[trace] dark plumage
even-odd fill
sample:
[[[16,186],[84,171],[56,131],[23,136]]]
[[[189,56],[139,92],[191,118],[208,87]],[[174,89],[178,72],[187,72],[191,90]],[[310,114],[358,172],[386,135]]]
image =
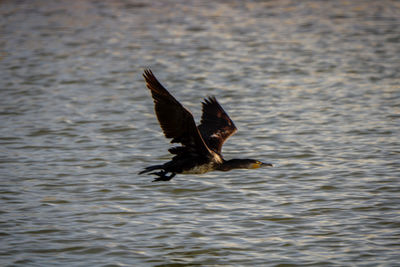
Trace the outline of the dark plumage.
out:
[[[193,115],[172,96],[155,77],[150,69],[144,71],[144,77],[148,88],[151,92],[154,101],[156,114],[161,127],[166,138],[170,138],[172,143],[180,143],[181,145],[169,149],[169,152],[174,155],[172,160],[163,164],[146,167],[146,168],[138,174],[149,173],[159,176],[153,181],[168,181],[174,177],[177,173],[188,174],[199,174],[214,170],[227,171],[234,169],[249,169],[258,168],[262,166],[272,166],[272,164],[266,163],[251,159],[242,159],[224,160],[221,153],[222,146],[226,139],[233,135],[237,130],[233,122],[217,101],[215,97],[206,98],[202,104],[203,113],[201,119],[200,125],[196,126]]]

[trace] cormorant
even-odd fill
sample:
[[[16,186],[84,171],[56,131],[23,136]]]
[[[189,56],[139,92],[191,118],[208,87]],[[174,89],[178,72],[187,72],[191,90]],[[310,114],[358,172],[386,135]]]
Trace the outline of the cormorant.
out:
[[[221,152],[222,146],[226,139],[233,135],[237,130],[233,122],[217,101],[213,96],[206,98],[202,104],[202,115],[200,125],[196,126],[193,115],[169,93],[157,79],[150,69],[146,69],[143,74],[146,84],[152,95],[155,106],[155,111],[160,125],[166,138],[172,138],[171,143],[180,143],[181,146],[172,147],[168,151],[175,156],[170,161],[160,165],[155,165],[147,167],[138,174],[149,173],[159,176],[153,181],[169,181],[177,174],[200,174],[215,170],[222,171],[228,171],[234,169],[254,169],[263,166],[273,166],[269,163],[263,163],[257,160],[251,159],[237,159],[225,160],[222,156]]]

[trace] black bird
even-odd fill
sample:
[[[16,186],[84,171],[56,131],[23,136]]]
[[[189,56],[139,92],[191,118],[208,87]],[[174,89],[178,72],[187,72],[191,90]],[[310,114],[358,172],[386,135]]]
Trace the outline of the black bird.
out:
[[[170,154],[175,155],[172,160],[163,164],[146,167],[146,168],[138,174],[149,173],[159,176],[153,181],[169,181],[177,174],[200,174],[215,170],[224,171],[228,171],[234,169],[254,169],[263,166],[272,166],[272,164],[262,162],[252,159],[239,159],[225,160],[222,156],[221,152],[222,146],[226,139],[233,135],[237,130],[233,122],[217,101],[215,97],[207,97],[202,104],[202,110],[203,112],[200,125],[196,126],[193,115],[174,98],[163,86],[154,75],[150,69],[146,69],[143,75],[147,86],[151,93],[154,100],[156,114],[160,125],[166,138],[172,138],[171,143],[180,143],[181,145],[169,149]]]

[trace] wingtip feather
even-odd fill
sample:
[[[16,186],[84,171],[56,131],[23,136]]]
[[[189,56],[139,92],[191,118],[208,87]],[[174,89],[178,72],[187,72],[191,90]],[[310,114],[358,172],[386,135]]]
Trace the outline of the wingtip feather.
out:
[[[145,70],[144,68],[143,74],[142,74],[146,81],[146,82],[154,77],[155,77],[151,70],[152,69],[147,68]]]

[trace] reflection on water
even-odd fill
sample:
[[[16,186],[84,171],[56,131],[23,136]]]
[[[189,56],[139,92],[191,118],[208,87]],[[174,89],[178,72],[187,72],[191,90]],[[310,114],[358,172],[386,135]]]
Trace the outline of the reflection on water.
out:
[[[157,3],[130,1],[7,1],[0,1],[0,86],[0,127],[1,265],[51,266],[56,265],[138,265],[155,266],[163,264],[232,265],[290,264],[295,265],[396,265],[398,261],[399,215],[399,134],[400,4],[394,1],[222,1],[165,1]],[[141,71],[150,66],[171,92],[200,118],[202,97],[215,94],[240,129],[224,146],[225,157],[254,157],[273,163],[276,167],[270,169],[178,176],[168,183],[151,183],[151,177],[136,175],[142,167],[168,160],[168,142],[162,135],[154,115],[152,101],[141,77]]]

